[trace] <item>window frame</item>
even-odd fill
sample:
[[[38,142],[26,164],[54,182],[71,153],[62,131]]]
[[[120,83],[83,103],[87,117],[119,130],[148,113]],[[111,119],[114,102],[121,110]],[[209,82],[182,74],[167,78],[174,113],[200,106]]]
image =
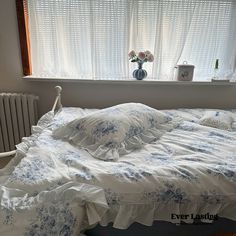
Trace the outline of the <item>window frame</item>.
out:
[[[23,75],[28,81],[31,76],[32,78],[32,60],[30,40],[29,22],[28,9],[28,0],[15,0],[18,25],[18,29],[20,46],[21,53],[22,69]],[[157,83],[172,84],[176,84],[177,83],[180,84],[179,81],[150,81],[146,79],[147,84],[148,83],[153,82],[156,84]],[[212,84],[213,81],[188,81],[190,82],[186,82],[186,84],[205,84],[203,85],[209,84],[207,83]],[[76,81],[77,83],[77,79],[72,79],[57,78],[51,80],[55,81],[55,80],[67,82],[72,81]],[[219,85],[228,85],[236,82],[228,81],[220,81],[216,83]],[[34,77],[33,82],[34,80],[39,79],[38,81],[48,81],[51,79],[49,78],[44,78]],[[105,80],[105,83],[109,83],[109,80]],[[122,82],[126,82],[126,80],[121,80]],[[84,82],[90,81],[85,79]],[[111,83],[115,82],[112,79]],[[81,81],[80,79],[78,82]],[[133,79],[132,82],[134,82]],[[180,83],[183,84],[183,82]],[[100,81],[102,80],[97,80]]]
[[[28,76],[32,75],[32,67],[31,56],[30,43],[29,26],[27,4],[27,0],[16,0],[16,9],[18,24],[19,38],[21,51],[21,55],[23,74],[24,76]]]

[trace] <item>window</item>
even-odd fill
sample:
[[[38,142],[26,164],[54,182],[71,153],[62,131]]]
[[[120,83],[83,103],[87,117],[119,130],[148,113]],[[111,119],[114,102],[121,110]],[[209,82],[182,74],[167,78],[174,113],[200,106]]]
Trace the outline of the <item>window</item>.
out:
[[[32,75],[39,77],[50,77],[88,79],[126,79],[132,77],[132,71],[137,67],[136,63],[129,62],[127,54],[132,49],[137,51],[146,50],[153,52],[155,59],[153,63],[145,63],[143,67],[147,70],[149,79],[158,80],[173,80],[174,66],[185,61],[196,66],[194,80],[209,80],[213,75],[215,61],[219,58],[219,76],[224,77],[236,78],[236,0],[230,0],[39,0],[28,0],[26,8],[27,12],[32,66]]]

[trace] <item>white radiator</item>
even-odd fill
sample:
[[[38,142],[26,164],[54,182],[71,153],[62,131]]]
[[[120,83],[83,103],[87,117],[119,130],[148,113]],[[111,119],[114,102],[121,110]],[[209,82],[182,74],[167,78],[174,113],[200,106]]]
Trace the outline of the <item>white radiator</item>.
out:
[[[38,120],[37,104],[38,98],[37,96],[24,94],[6,93],[0,93],[0,152],[5,152],[10,151],[15,149],[15,145],[21,142],[22,137],[29,136],[31,133],[31,126],[36,124]]]

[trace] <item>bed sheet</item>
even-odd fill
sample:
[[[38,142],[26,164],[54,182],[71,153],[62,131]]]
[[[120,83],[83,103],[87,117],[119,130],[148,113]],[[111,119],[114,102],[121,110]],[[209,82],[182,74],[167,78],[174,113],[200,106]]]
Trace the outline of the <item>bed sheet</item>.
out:
[[[17,155],[6,168],[0,171],[0,200],[1,204],[0,219],[0,235],[76,235],[98,222],[103,226],[113,221],[113,227],[126,230],[134,221],[146,225],[152,225],[154,220],[163,220],[175,223],[182,221],[189,223],[198,218],[205,222],[210,222],[220,217],[236,220],[236,123],[234,122],[232,131],[226,131],[199,125],[198,121],[206,109],[191,109],[163,110],[179,122],[176,128],[164,134],[157,142],[146,145],[141,149],[123,156],[116,162],[107,162],[95,159],[84,150],[77,148],[65,141],[53,139],[51,134],[54,129],[78,117],[91,113],[95,109],[64,108],[55,116],[50,112],[41,118],[37,126],[33,127],[33,134],[17,146]],[[236,121],[236,110],[230,111]]]

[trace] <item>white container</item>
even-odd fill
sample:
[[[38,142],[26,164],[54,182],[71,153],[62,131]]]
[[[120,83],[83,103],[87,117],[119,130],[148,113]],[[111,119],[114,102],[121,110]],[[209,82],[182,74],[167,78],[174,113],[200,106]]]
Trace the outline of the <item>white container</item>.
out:
[[[175,76],[175,80],[180,81],[192,81],[193,79],[194,69],[194,65],[190,65],[185,61],[182,63],[184,64],[178,65],[174,68],[176,68]]]

